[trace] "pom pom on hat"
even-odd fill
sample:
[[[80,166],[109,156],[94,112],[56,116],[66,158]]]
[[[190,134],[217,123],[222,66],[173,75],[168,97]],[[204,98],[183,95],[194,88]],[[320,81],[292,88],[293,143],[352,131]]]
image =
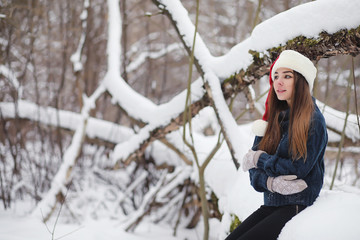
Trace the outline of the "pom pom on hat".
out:
[[[255,121],[254,122],[252,126],[252,131],[256,136],[260,136],[260,137],[264,136],[267,128],[268,123],[267,122],[267,121],[260,119],[259,119]]]

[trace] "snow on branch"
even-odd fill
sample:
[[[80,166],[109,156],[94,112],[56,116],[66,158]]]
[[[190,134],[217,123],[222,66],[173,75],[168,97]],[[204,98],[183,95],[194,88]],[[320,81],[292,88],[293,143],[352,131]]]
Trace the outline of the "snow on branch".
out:
[[[183,91],[182,93],[175,97],[169,102],[158,107],[160,111],[152,113],[158,117],[156,122],[148,124],[140,130],[125,142],[122,142],[116,145],[113,156],[113,163],[116,164],[120,161],[125,161],[127,162],[135,156],[139,156],[143,154],[146,148],[152,141],[165,137],[166,134],[178,129],[179,127],[183,125],[183,108],[181,107],[185,101],[186,95],[186,91]],[[206,99],[199,97],[204,95],[202,87],[203,84],[201,79],[197,79],[191,86],[195,86],[191,93],[193,97],[192,112],[192,116],[195,116],[206,104]]]
[[[178,43],[173,43],[160,50],[156,52],[141,52],[139,56],[127,66],[126,70],[129,72],[133,71],[137,69],[144,63],[145,63],[147,58],[154,59],[155,59],[159,58],[168,53],[179,49],[182,49],[182,46]]]
[[[357,11],[360,7],[360,1],[354,0],[342,0],[344,1],[333,0],[321,1],[315,1],[299,5],[286,11],[280,13],[256,26],[251,35],[252,49],[261,52],[274,47],[285,45],[287,41],[299,36],[303,36],[309,38],[315,38],[319,37],[320,33],[325,32],[332,34],[342,29],[348,29],[357,28],[360,23],[360,16]]]
[[[77,50],[76,51],[70,58],[70,59],[73,64],[73,70],[75,73],[81,71],[83,67],[82,63],[81,62],[81,53],[84,46],[85,41],[86,37],[87,20],[88,14],[88,9],[90,5],[89,0],[84,0],[84,7],[83,11],[80,16],[80,18],[82,22],[81,27],[82,25],[82,31],[78,46]]]
[[[184,166],[186,167],[177,167],[173,173],[169,173],[166,180],[164,185],[165,185],[159,192],[157,196],[159,201],[165,201],[166,196],[179,185],[183,183],[186,179],[190,178],[192,173],[193,173],[193,168],[189,166]]]
[[[126,222],[122,223],[121,227],[127,231],[128,231],[132,228],[150,211],[149,207],[151,202],[155,199],[157,194],[160,190],[163,185],[166,178],[167,173],[166,169],[165,171],[163,171],[156,185],[151,187],[145,196],[141,204],[138,209],[134,212],[127,218]]]
[[[246,70],[254,60],[248,50],[256,51],[261,57],[269,51],[274,50],[279,47],[295,49],[301,52],[306,52],[314,61],[324,57],[335,56],[331,52],[338,49],[337,54],[359,54],[359,43],[356,44],[358,36],[350,36],[349,39],[344,36],[347,33],[340,33],[339,40],[330,36],[344,29],[349,30],[359,28],[360,24],[360,16],[357,11],[360,7],[360,1],[348,0],[341,1],[333,0],[325,1],[314,1],[297,6],[274,16],[257,25],[252,32],[249,38],[234,46],[227,54],[213,59],[212,68],[217,75],[226,78],[242,69]],[[303,41],[291,41],[301,36]],[[307,45],[306,42],[312,43]]]
[[[107,0],[109,13],[108,24],[107,60],[108,69],[103,81],[103,83],[108,92],[112,95],[112,100],[120,105],[120,107],[126,111],[130,116],[145,123],[152,121],[149,117],[156,107],[156,105],[148,99],[135,91],[129,86],[121,76],[120,72],[121,60],[121,29],[122,23],[120,14],[119,1]]]
[[[317,100],[317,104],[322,111],[326,121],[327,127],[337,132],[341,133],[345,122],[346,113],[337,110],[332,108]],[[349,114],[347,121],[345,132],[345,136],[355,142],[360,140],[360,134],[358,125],[357,120],[357,116],[354,114]]]
[[[60,110],[52,107],[42,107],[34,103],[23,100],[19,100],[17,103],[9,102],[0,102],[0,110],[4,119],[13,119],[17,117],[47,125],[75,131],[77,126],[77,123],[81,121],[81,116],[80,114],[64,110]],[[91,117],[89,117],[87,125],[86,134],[89,138],[97,138],[115,144],[122,142],[126,140],[133,135],[133,131],[129,128],[107,121]],[[18,107],[14,107],[16,103]]]
[[[116,200],[116,205],[117,207],[121,206],[121,204],[130,193],[139,185],[143,183],[143,181],[147,178],[149,173],[145,171],[141,173],[141,175],[136,178],[134,182],[133,182],[127,187],[125,192],[123,193],[122,194],[120,198]]]
[[[205,84],[206,89],[209,97],[213,102],[214,109],[226,141],[232,154],[234,164],[238,167],[237,161],[240,159],[241,153],[238,144],[240,135],[238,131],[237,124],[228,107],[224,98],[220,83],[220,79],[215,74],[212,68],[211,62],[214,58],[203,41],[200,35],[196,32],[195,49],[193,49],[192,42],[194,38],[195,28],[190,19],[186,10],[182,5],[180,1],[161,0],[157,1],[153,1],[160,9],[164,10],[172,22],[180,38],[188,51],[194,50],[194,62],[197,67],[199,72],[203,77],[205,81],[209,83],[209,85]]]
[[[124,160],[136,152],[143,153],[140,149],[145,149],[147,145],[151,142],[151,137],[155,135],[159,128],[165,129],[160,134],[177,129],[179,125],[175,124],[171,125],[175,121],[179,121],[179,116],[183,111],[183,107],[186,96],[186,91],[184,91],[167,103],[158,106],[145,97],[133,90],[120,75],[119,67],[120,65],[120,54],[121,50],[120,45],[121,32],[118,28],[120,22],[121,23],[119,6],[117,2],[108,0],[109,12],[109,34],[107,51],[109,67],[104,80],[104,85],[109,93],[112,95],[112,100],[117,103],[129,115],[134,118],[148,124],[127,141],[116,146],[114,152],[114,163],[120,160]],[[200,78],[192,84],[192,100],[194,104],[200,100],[204,94]]]
[[[12,87],[16,89],[18,94],[18,98],[20,99],[22,95],[23,90],[19,83],[19,82],[14,72],[10,70],[10,69],[3,65],[0,65],[0,75],[2,75],[9,81],[12,86]]]
[[[152,0],[158,7],[161,10],[167,15],[172,22],[185,48],[190,56],[191,51],[195,32],[195,26],[191,21],[188,15],[187,11],[179,0]],[[209,50],[199,34],[197,33],[194,52],[194,57],[196,58],[195,63],[200,73],[202,72],[201,68],[209,61],[214,58],[211,54]]]
[[[183,97],[187,95],[184,92],[177,96],[171,101],[161,105],[157,105],[147,98],[138,93],[128,85],[126,81],[120,76],[120,66],[121,46],[120,48],[121,31],[118,26],[121,26],[120,10],[118,4],[118,2],[109,0],[108,2],[109,8],[109,27],[107,51],[108,57],[108,70],[104,80],[104,85],[109,93],[112,95],[112,100],[118,104],[130,116],[145,123],[153,124],[156,128],[170,122],[170,120],[178,116],[183,110],[179,101],[183,101]],[[199,100],[203,95],[202,86],[198,83],[194,83],[194,88],[198,90],[194,90],[194,102]],[[174,44],[169,46],[167,50],[178,48],[178,44]],[[156,55],[163,54],[163,52],[158,52]],[[133,65],[129,65],[130,68]]]
[[[241,146],[237,143],[241,143],[241,135],[238,129],[238,126],[224,98],[219,79],[213,72],[209,71],[204,74],[205,79],[209,84],[211,91],[211,98],[213,99],[214,103],[215,112],[219,120],[226,141],[228,145],[233,158],[234,163],[236,167],[239,167],[238,161],[242,158],[242,153]]]
[[[70,145],[65,152],[63,157],[63,161],[59,169],[51,183],[51,186],[45,197],[39,202],[36,208],[33,213],[34,216],[42,217],[45,223],[50,217],[55,209],[57,202],[60,200],[64,201],[65,195],[66,197],[67,188],[66,186],[71,182],[72,178],[72,170],[75,164],[79,154],[81,150],[82,144],[84,139],[87,126],[87,121],[89,117],[89,111],[95,107],[95,102],[101,94],[105,92],[105,88],[100,85],[93,94],[90,98],[84,97],[84,105],[81,112],[81,120],[78,125],[73,137]]]
[[[26,66],[27,70],[29,70],[32,74],[34,71],[34,67],[31,62],[30,64],[27,60],[26,57],[25,57],[17,50],[16,46],[12,46],[10,49],[10,53],[20,62],[24,65]],[[0,37],[0,45],[6,46],[8,43],[9,42],[5,39]]]

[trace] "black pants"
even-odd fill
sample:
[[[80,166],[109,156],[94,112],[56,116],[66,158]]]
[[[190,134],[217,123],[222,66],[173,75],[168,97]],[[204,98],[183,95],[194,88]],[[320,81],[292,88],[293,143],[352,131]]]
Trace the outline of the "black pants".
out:
[[[306,208],[306,206],[298,205],[290,205],[278,207],[274,207],[266,206],[262,205],[262,206],[242,222],[225,240],[276,240],[282,229],[289,220],[298,213]]]

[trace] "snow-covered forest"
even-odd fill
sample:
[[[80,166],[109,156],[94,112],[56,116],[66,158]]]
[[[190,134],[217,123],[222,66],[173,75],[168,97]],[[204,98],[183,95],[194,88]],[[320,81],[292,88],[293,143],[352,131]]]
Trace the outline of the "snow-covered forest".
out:
[[[0,239],[12,240],[29,239],[122,239],[131,240],[154,239],[224,239],[231,229],[262,204],[262,195],[250,187],[249,176],[239,168],[242,157],[252,145],[254,136],[251,130],[252,122],[262,116],[267,91],[269,67],[283,49],[294,49],[309,57],[318,68],[313,94],[326,119],[329,137],[325,160],[325,184],[317,201],[290,221],[279,236],[279,240],[322,239],[359,239],[360,231],[357,225],[360,220],[360,126],[359,122],[360,30],[360,0],[288,0],[274,1],[252,0],[181,0],[67,0],[57,1],[35,0],[0,0]]]

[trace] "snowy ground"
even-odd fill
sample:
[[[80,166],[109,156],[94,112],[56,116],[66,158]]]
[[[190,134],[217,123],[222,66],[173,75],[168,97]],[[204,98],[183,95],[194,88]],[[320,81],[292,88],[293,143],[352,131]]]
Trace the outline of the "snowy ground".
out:
[[[12,211],[0,211],[0,240],[41,240],[54,239],[77,240],[81,239],[92,240],[162,240],[190,240],[202,239],[202,234],[201,223],[198,229],[190,230],[180,227],[177,232],[177,237],[173,236],[172,226],[158,225],[145,221],[136,229],[135,233],[128,233],[122,230],[118,226],[118,222],[109,220],[87,221],[80,225],[60,223],[56,225],[55,231],[53,230],[54,222],[47,223],[47,226],[36,218],[18,215]],[[291,221],[287,225],[280,236],[279,240],[337,240],[341,239],[352,240],[358,240],[360,235],[360,228],[357,226],[360,221],[360,194],[324,190],[319,198],[313,206],[305,210],[298,215]],[[213,220],[211,222],[210,240],[219,239],[220,222]],[[54,236],[50,233],[54,231]]]
[[[136,229],[134,233],[128,233],[121,229],[118,221],[106,219],[84,221],[82,224],[67,224],[63,221],[59,221],[54,229],[54,218],[46,225],[36,218],[27,213],[29,207],[23,203],[19,203],[9,211],[0,210],[0,240],[41,240],[54,239],[77,240],[81,239],[92,240],[166,240],[193,240],[202,239],[202,224],[200,223],[196,229],[189,230],[180,225],[175,238],[173,235],[173,227],[164,224],[158,225],[151,223],[147,220],[143,221]],[[353,187],[345,182],[338,182],[337,189],[330,191],[326,184],[315,204],[306,209],[290,221],[285,227],[278,240],[337,240],[341,239],[352,240],[358,240],[360,235],[360,228],[357,226],[360,221],[360,191],[358,187]],[[210,240],[224,239],[223,235],[221,223],[213,218],[210,222]],[[241,205],[250,207],[244,212],[251,212],[258,203],[260,199],[246,189],[242,193],[248,196],[243,197],[244,201]],[[326,180],[330,181],[330,175]],[[239,181],[242,181],[242,177],[240,177]]]
[[[119,227],[119,222],[105,219],[96,221],[92,220],[87,221],[80,225],[73,224],[57,223],[54,231],[54,221],[47,223],[47,226],[36,218],[27,216],[20,216],[11,211],[0,211],[0,240],[48,240],[53,239],[76,240],[130,240],[167,240],[202,239],[202,229],[194,229],[190,230],[179,227],[176,238],[173,235],[173,227],[164,225],[156,225],[147,221],[141,223],[134,233],[127,233]],[[211,228],[210,235],[214,237],[211,237],[210,240],[215,240],[218,233],[214,231],[218,228],[219,222],[213,219],[210,223]]]

